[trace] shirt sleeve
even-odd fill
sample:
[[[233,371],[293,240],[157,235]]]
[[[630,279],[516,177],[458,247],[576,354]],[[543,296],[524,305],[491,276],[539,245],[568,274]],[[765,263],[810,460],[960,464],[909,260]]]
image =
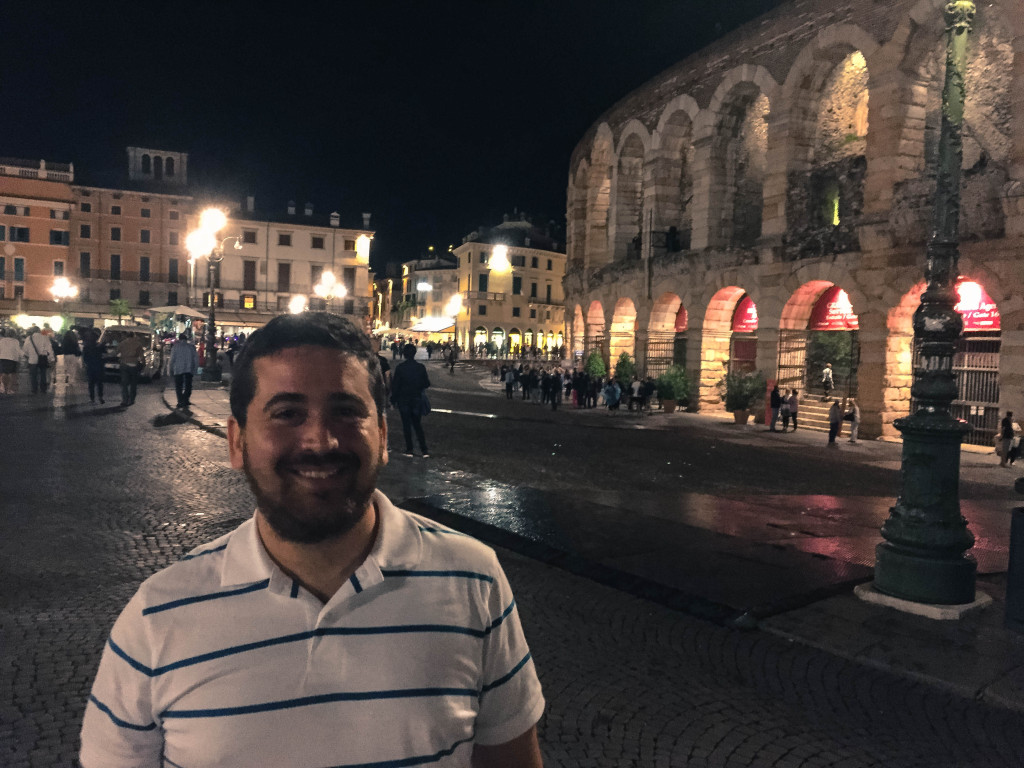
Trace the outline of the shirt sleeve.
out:
[[[162,765],[163,731],[153,712],[149,645],[141,614],[141,601],[136,594],[117,620],[106,645],[86,708],[82,726],[80,760],[82,768],[158,768]]]
[[[495,556],[494,567],[494,579],[488,600],[489,614],[492,618],[489,631],[483,645],[482,673],[483,684],[474,740],[481,745],[495,745],[505,743],[524,733],[537,723],[544,709],[545,703],[533,661],[523,632],[514,598],[506,577]]]

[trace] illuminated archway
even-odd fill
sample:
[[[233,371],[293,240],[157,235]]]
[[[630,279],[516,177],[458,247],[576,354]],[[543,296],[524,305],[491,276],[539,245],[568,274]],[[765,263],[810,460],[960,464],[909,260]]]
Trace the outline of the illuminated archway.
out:
[[[497,348],[499,357],[507,356],[508,352],[507,345],[507,340],[505,332],[501,327],[496,327],[491,331],[490,340]]]
[[[734,326],[737,320],[736,311],[743,298],[747,296],[746,291],[741,287],[733,285],[719,289],[709,301],[702,326],[701,343],[701,364],[699,388],[701,404],[721,410],[722,406],[718,383],[732,367]],[[741,358],[738,362],[737,368],[745,368],[751,363],[756,364],[756,358],[750,359],[751,346],[756,353],[756,337],[750,329],[749,304],[740,319],[739,341],[743,342],[739,351]],[[756,305],[753,314],[756,319]]]
[[[522,349],[522,335],[519,329],[514,326],[509,332],[508,336],[509,350],[511,355],[517,355],[521,353]]]
[[[572,344],[573,354],[577,357],[583,357],[586,346],[586,338],[585,323],[582,309],[578,303],[573,311],[573,320],[570,329],[570,337]]]
[[[631,358],[635,358],[636,311],[634,303],[628,298],[620,298],[616,303],[613,315],[610,332],[610,361],[613,366],[622,353],[628,353]]]
[[[857,392],[857,374],[860,352],[858,335],[859,321],[847,293],[839,286],[827,280],[814,280],[806,283],[793,293],[782,312],[780,322],[778,369],[777,378],[780,388],[822,393],[822,373],[825,363],[831,364],[835,388],[847,396],[855,396]]]
[[[596,300],[591,302],[586,319],[586,329],[584,359],[588,357],[592,351],[598,351],[607,364],[608,359],[607,343],[605,335],[605,320],[603,306]]]
[[[657,377],[672,364],[685,366],[688,323],[688,314],[679,295],[672,293],[664,293],[657,300],[652,310],[649,325],[647,347],[645,358],[645,375]]]
[[[479,326],[475,328],[473,335],[473,343],[474,349],[478,351],[478,353],[485,353],[486,345],[488,341],[488,332],[486,328],[482,326]]]

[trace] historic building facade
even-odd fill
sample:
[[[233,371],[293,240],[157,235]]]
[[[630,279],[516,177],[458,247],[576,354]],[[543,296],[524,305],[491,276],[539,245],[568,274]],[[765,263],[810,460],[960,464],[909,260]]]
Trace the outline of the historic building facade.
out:
[[[717,382],[730,370],[757,369],[786,387],[820,392],[821,366],[832,362],[840,394],[858,397],[864,436],[897,435],[892,421],[909,412],[914,353],[911,321],[923,288],[924,252],[931,225],[945,48],[942,1],[792,0],[693,55],[622,99],[595,122],[573,152],[568,180],[566,308],[573,350],[599,349],[611,360],[626,350],[651,374],[673,362],[683,363],[698,383],[700,409],[722,409]],[[969,44],[961,216],[960,306],[966,325],[956,362],[960,392],[954,413],[972,423],[969,441],[985,443],[996,428],[999,410],[1024,408],[1024,281],[1018,261],[1024,242],[1024,19],[1018,0],[996,0],[978,7]]]

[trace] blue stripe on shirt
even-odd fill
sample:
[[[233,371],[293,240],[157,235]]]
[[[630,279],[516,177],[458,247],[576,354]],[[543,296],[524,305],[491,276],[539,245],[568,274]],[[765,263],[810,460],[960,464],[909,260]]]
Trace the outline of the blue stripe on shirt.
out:
[[[194,553],[185,555],[181,560],[188,560],[212,553],[222,551],[226,549],[228,543],[226,543],[215,548]]]
[[[467,534],[452,530],[425,526],[419,526],[419,531],[425,532],[460,536],[464,536],[470,538]]]
[[[515,606],[515,601],[514,599],[501,615],[490,624],[486,631],[488,634],[502,624],[505,619],[509,616]]]
[[[433,633],[460,634],[478,638],[484,638],[490,631],[452,625],[415,624],[372,627],[325,627],[303,632],[276,637],[230,647],[184,659],[154,668],[146,666],[129,655],[114,642],[112,638],[107,641],[113,651],[135,669],[150,677],[155,677],[182,668],[250,651],[296,642],[301,642],[317,637],[340,636],[360,636],[398,634]]]
[[[355,573],[353,573],[350,579],[354,590],[358,595],[363,589]]]
[[[400,576],[419,577],[459,577],[463,578],[476,579],[487,582],[493,583],[495,579],[491,576],[469,571],[449,570],[426,570],[422,571],[410,570],[382,570],[381,573],[386,577],[396,577]]]
[[[149,731],[154,730],[157,726],[155,722],[144,725],[139,725],[127,722],[115,716],[109,708],[95,697],[95,695],[90,695],[89,700],[101,711],[108,716],[113,723],[119,727],[132,730],[143,731]]]
[[[269,586],[269,577],[268,579],[243,587],[225,591],[194,596],[180,599],[148,607],[142,610],[143,616],[176,608],[180,606],[245,594],[265,589]]]
[[[436,762],[453,754],[457,748],[472,741],[473,736],[456,742],[450,748],[442,750],[432,755],[417,756],[369,763],[335,765],[331,768],[405,768],[409,766],[417,766]]]
[[[513,677],[522,669],[531,658],[531,654],[527,653],[521,661],[508,673],[500,678],[489,684],[484,685],[481,694],[485,693],[498,687],[509,681]]]
[[[390,690],[358,692],[341,692],[274,701],[242,706],[188,710],[167,710],[160,715],[164,719],[196,719],[242,715],[310,706],[326,703],[414,698],[477,697],[479,692],[472,689],[450,688],[415,688]]]

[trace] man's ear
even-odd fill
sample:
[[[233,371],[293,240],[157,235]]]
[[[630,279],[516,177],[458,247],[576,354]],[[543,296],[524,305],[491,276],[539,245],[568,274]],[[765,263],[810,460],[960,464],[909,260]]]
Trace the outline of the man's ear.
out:
[[[243,429],[234,417],[229,417],[228,422],[228,442],[230,462],[231,467],[235,469],[243,469],[243,447],[244,443],[243,434]]]
[[[379,419],[379,424],[381,447],[381,451],[380,460],[382,465],[387,465],[389,457],[387,435],[387,421],[383,413],[382,413]]]

